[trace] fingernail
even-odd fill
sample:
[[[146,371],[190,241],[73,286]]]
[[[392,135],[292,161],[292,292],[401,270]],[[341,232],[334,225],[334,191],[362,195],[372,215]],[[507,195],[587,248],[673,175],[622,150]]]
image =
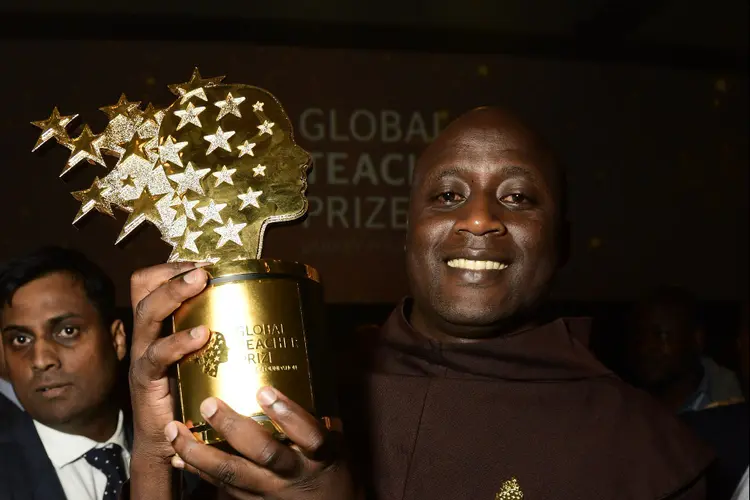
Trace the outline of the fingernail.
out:
[[[199,326],[190,330],[189,334],[192,338],[196,339],[201,337],[203,332],[203,326]]]
[[[178,432],[178,430],[175,422],[170,422],[165,426],[164,431],[165,436],[169,442],[170,442],[174,441],[177,436]]]
[[[207,419],[211,418],[216,412],[218,409],[217,401],[213,398],[208,398],[202,402],[200,406],[200,412],[203,417]]]
[[[196,262],[198,263],[194,263],[194,265],[196,268],[200,268],[208,266],[213,264],[210,262]]]
[[[263,387],[258,393],[257,398],[260,404],[266,406],[271,406],[278,398],[276,391],[270,387]]]
[[[185,275],[183,279],[187,283],[191,284],[197,282],[201,277],[204,273],[205,272],[199,269],[194,269],[196,270],[191,271]]]
[[[171,460],[171,463],[173,467],[179,469],[183,469],[185,465],[185,463],[178,455],[174,455]]]

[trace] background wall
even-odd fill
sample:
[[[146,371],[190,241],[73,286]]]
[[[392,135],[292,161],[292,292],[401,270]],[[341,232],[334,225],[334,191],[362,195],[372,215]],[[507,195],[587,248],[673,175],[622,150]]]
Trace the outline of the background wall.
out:
[[[504,56],[268,46],[236,41],[32,40],[0,41],[5,66],[3,114],[0,118],[0,147],[4,180],[0,188],[0,210],[5,216],[0,258],[6,258],[46,242],[81,247],[115,277],[125,306],[128,277],[137,268],[164,261],[169,253],[154,229],[142,231],[118,248],[113,243],[125,218],[120,212],[117,222],[94,212],[76,229],[70,224],[79,206],[68,192],[87,187],[103,167],[84,166],[63,181],[58,178],[69,151],[56,145],[31,154],[38,130],[28,122],[47,118],[54,105],[64,114],[81,113],[71,136],[87,121],[96,131],[103,129],[105,117],[97,108],[114,103],[122,91],[132,100],[166,106],[173,100],[165,85],[187,81],[194,65],[206,76],[227,75],[226,81],[254,84],[268,89],[283,102],[294,124],[297,140],[317,158],[308,193],[312,204],[306,224],[273,229],[268,234],[265,256],[305,261],[321,270],[329,302],[337,303],[393,303],[406,292],[402,256],[409,174],[415,157],[447,121],[475,106],[489,104],[509,105],[538,126],[556,147],[569,167],[574,257],[561,276],[554,296],[561,301],[617,301],[630,299],[647,287],[661,283],[684,284],[705,300],[737,300],[745,293],[747,282],[748,82],[745,73]]]

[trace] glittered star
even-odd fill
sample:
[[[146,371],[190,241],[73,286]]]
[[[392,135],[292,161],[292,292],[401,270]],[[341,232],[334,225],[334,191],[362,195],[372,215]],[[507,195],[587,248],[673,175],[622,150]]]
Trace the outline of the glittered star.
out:
[[[225,183],[233,185],[232,175],[236,172],[236,169],[229,169],[228,170],[226,166],[222,166],[221,171],[215,172],[211,174],[217,178],[214,187],[218,187],[220,184]]]
[[[198,226],[201,227],[207,223],[207,222],[212,220],[221,224],[223,221],[220,215],[221,210],[222,210],[228,205],[225,203],[218,204],[211,198],[207,206],[201,207],[196,208],[196,211],[200,213],[203,217]]]
[[[177,212],[179,217],[181,211],[189,220],[197,220],[193,212],[193,208],[201,201],[199,200],[190,201],[186,194],[182,196],[180,197],[175,197],[170,206],[176,207]]]
[[[199,181],[212,170],[209,168],[195,170],[192,163],[188,162],[187,166],[182,173],[174,174],[169,176],[169,179],[178,184],[176,190],[177,194],[182,195],[188,190],[194,191],[196,194],[204,195],[204,191]]]
[[[100,212],[108,215],[114,217],[111,207],[111,203],[102,197],[111,188],[107,187],[102,188],[100,184],[100,179],[96,177],[88,189],[80,191],[76,191],[71,193],[74,198],[82,203],[81,207],[78,212],[73,221],[74,225],[83,217],[92,210],[95,209]]]
[[[54,138],[61,144],[66,145],[70,140],[66,130],[67,125],[79,115],[60,116],[57,106],[54,107],[51,115],[47,120],[35,121],[30,123],[43,130],[31,152],[35,151],[50,139]]]
[[[169,90],[174,94],[181,97],[180,103],[183,104],[192,97],[194,96],[207,102],[207,99],[204,89],[216,86],[224,79],[224,76],[204,79],[201,76],[198,68],[195,68],[190,81],[180,84],[173,84],[168,86]]]
[[[146,108],[141,115],[143,122],[152,122],[157,125],[160,124],[165,112],[163,109],[155,108],[152,103],[148,103]]]
[[[158,226],[162,223],[162,219],[157,202],[160,200],[150,194],[147,190],[143,190],[139,198],[134,202],[132,211],[129,215],[123,227],[121,232],[116,241],[116,244],[120,242],[125,238],[144,222],[149,221]]]
[[[117,115],[122,115],[129,118],[133,118],[136,113],[139,109],[141,102],[129,102],[124,92],[120,97],[117,104],[112,105],[99,108],[102,111],[107,115],[110,120],[114,119]]]
[[[128,175],[121,180],[122,184],[122,188],[124,188],[129,187],[133,189],[137,189],[135,181],[133,176],[132,175]]]
[[[260,164],[257,165],[257,166],[253,168],[254,176],[265,176],[265,173],[266,167]]]
[[[214,105],[220,108],[216,121],[218,121],[225,116],[229,114],[236,116],[241,118],[242,116],[239,110],[239,105],[247,98],[243,97],[234,98],[231,93],[227,93],[226,99],[222,101],[215,102]]]
[[[251,187],[248,187],[248,191],[244,194],[237,195],[242,202],[239,210],[242,210],[249,205],[251,205],[257,208],[260,208],[258,198],[264,191],[253,191]]]
[[[257,101],[253,106],[253,110],[257,112],[260,111],[262,112],[263,110],[264,103],[260,101]]]
[[[105,167],[107,167],[101,155],[98,139],[101,137],[98,135],[93,135],[87,124],[78,137],[70,141],[72,148],[70,157],[60,176],[61,177],[71,170],[82,160],[86,160],[92,163],[97,163]]]
[[[241,246],[242,242],[238,233],[248,224],[244,223],[234,224],[230,217],[226,225],[213,229],[217,233],[221,236],[216,246],[217,249],[220,248],[229,241],[231,241]]]
[[[172,137],[173,136],[169,136],[164,140],[164,144],[158,147],[159,153],[159,158],[162,163],[171,163],[183,167],[181,159],[178,153],[189,143],[187,141],[176,143]]]
[[[263,124],[257,126],[260,132],[260,134],[264,134],[265,133],[271,135],[273,134],[272,128],[274,125],[274,123],[267,120],[264,120]]]
[[[200,253],[195,243],[196,239],[203,234],[203,231],[194,231],[186,230],[180,245],[181,248],[189,250],[195,253]]]
[[[247,154],[251,155],[249,156],[254,156],[253,148],[256,146],[256,143],[250,143],[250,142],[246,140],[243,144],[238,147],[238,149],[240,153],[238,157],[241,157]]]
[[[231,152],[231,148],[228,143],[228,139],[232,137],[235,133],[234,131],[230,131],[224,132],[219,125],[215,134],[211,135],[204,136],[204,139],[210,143],[207,150],[206,155],[207,156],[211,153],[218,148]]]
[[[142,139],[136,133],[127,144],[117,164],[118,165],[126,164],[136,159],[135,156],[148,162],[148,156],[144,149],[145,145],[152,141],[149,139]]]
[[[175,130],[180,130],[184,126],[189,123],[190,123],[199,127],[202,127],[200,120],[197,116],[206,109],[202,106],[196,107],[192,103],[188,103],[186,109],[174,111],[174,115],[180,118],[180,122]]]

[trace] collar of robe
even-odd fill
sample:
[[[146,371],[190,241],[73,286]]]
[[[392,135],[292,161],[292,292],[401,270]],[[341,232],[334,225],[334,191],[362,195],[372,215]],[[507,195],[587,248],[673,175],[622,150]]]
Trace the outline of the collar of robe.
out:
[[[396,308],[383,326],[376,343],[374,362],[375,371],[405,375],[457,378],[478,378],[501,379],[511,381],[572,381],[603,377],[616,377],[613,373],[599,362],[588,349],[588,341],[592,322],[590,318],[560,318],[533,328],[506,335],[469,343],[448,343],[432,340],[414,329],[406,318],[411,306],[411,298],[405,298]]]

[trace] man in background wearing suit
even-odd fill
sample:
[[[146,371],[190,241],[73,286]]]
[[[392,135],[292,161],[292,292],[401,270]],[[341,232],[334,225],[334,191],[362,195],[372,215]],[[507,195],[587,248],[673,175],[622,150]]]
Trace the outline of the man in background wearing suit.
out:
[[[94,264],[78,252],[51,246],[7,263],[0,271],[0,322],[4,355],[9,377],[17,396],[27,413],[18,413],[0,426],[0,499],[62,500],[114,500],[119,496],[121,485],[128,479],[130,431],[117,396],[118,366],[127,353],[124,324],[116,316],[114,287],[110,279]]]
[[[11,412],[16,413],[16,410],[23,411],[22,407],[15,394],[15,392],[8,378],[7,370],[5,364],[2,343],[0,341],[0,422],[5,421],[1,418],[6,416],[6,413]]]

